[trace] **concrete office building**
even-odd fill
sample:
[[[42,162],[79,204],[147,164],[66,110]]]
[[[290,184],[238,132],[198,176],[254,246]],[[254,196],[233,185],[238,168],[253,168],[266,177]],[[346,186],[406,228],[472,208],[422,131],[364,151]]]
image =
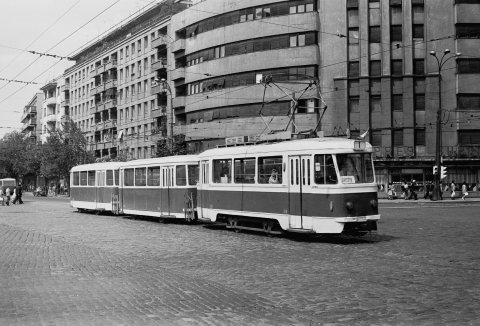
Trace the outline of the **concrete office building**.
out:
[[[65,87],[72,119],[86,134],[89,150],[94,151],[97,158],[112,158],[122,155],[128,159],[147,158],[155,155],[157,142],[170,136],[167,126],[167,96],[164,88],[156,84],[155,79],[167,79],[169,67],[167,59],[167,48],[171,45],[168,36],[168,28],[171,15],[187,6],[183,4],[176,4],[171,1],[165,1],[138,15],[100,39],[93,42],[72,57],[77,63],[64,73],[66,83]]]
[[[480,182],[480,118],[478,114],[480,95],[480,60],[476,49],[480,48],[480,4],[467,0],[361,0],[235,1],[205,0],[171,17],[171,30],[175,41],[171,48],[175,61],[175,67],[170,76],[174,95],[173,104],[176,121],[174,132],[184,134],[191,147],[198,151],[224,143],[226,137],[253,136],[287,127],[294,132],[309,130],[321,131],[325,136],[358,136],[368,131],[367,138],[376,148],[376,161],[379,183],[415,179],[420,182],[431,180],[436,150],[436,118],[439,105],[439,70],[436,59],[429,53],[434,50],[439,60],[447,48],[451,51],[445,58],[450,58],[442,68],[441,91],[441,152],[448,171],[448,180]],[[311,90],[303,94],[305,80],[300,75],[318,77],[321,97]],[[300,100],[293,127],[288,114],[293,95]],[[277,83],[266,86],[261,80],[269,75]],[[459,57],[449,57],[458,52],[463,54]],[[324,110],[322,96],[329,109]],[[276,85],[284,86],[281,91]]]

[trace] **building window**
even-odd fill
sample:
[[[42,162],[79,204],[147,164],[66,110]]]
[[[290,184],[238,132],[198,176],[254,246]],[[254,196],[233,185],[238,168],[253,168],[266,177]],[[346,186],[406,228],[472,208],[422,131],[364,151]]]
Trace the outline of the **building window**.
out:
[[[479,111],[480,113],[480,94],[458,94],[457,97],[457,109],[462,110],[472,110]]]
[[[393,146],[403,146],[403,130],[393,130],[392,133],[392,142]]]
[[[370,112],[373,113],[380,113],[381,111],[381,97],[379,96],[372,96],[370,99]]]
[[[456,24],[456,34],[457,38],[480,38],[480,23],[464,23],[460,24]]]
[[[381,31],[380,26],[373,26],[369,27],[369,42],[372,43],[380,43],[381,41]]]
[[[480,145],[480,130],[460,130],[459,129],[458,134],[459,145]]]
[[[415,146],[425,146],[426,144],[426,142],[425,129],[415,129],[414,134],[415,132],[415,138],[414,143],[415,141]]]
[[[379,60],[375,60],[377,61],[370,61],[370,76],[372,77],[376,77],[381,76],[381,61]]]
[[[403,111],[403,95],[401,94],[394,94],[396,95],[392,95],[392,110],[400,112]]]
[[[349,100],[349,113],[358,113],[360,111],[359,104],[359,98],[357,97],[351,97]]]
[[[422,24],[414,24],[413,27],[413,38],[416,39],[423,39],[424,37],[424,25]]]
[[[382,146],[382,131],[376,130],[377,131],[372,131],[370,137],[370,141],[372,146]]]
[[[348,65],[348,77],[352,78],[359,77],[359,62],[357,61],[353,61],[355,62],[349,62]]]
[[[467,59],[457,59],[457,71],[459,74],[463,74],[480,73],[480,59],[478,58],[471,58]]]
[[[415,111],[425,111],[425,95],[423,94],[415,94],[414,99],[414,105]]]
[[[403,73],[403,61],[401,60],[392,60],[391,65],[391,74],[394,75],[402,75]]]
[[[402,40],[402,26],[400,25],[392,25],[391,28],[391,41],[394,42],[401,42]]]
[[[358,8],[358,0],[347,0],[347,8]]]
[[[414,62],[414,74],[417,75],[423,75],[425,74],[424,59],[415,59]]]
[[[353,8],[355,9],[348,9],[347,13],[348,19],[348,26],[349,28],[354,27],[359,27],[359,13],[358,8]]]

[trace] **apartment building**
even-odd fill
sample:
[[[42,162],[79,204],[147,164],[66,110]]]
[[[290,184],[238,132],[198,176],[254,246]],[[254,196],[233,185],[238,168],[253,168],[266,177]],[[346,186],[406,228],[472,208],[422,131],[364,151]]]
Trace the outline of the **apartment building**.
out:
[[[399,182],[403,179],[422,181],[432,180],[432,169],[436,152],[436,119],[441,97],[440,123],[441,129],[441,153],[448,170],[448,180],[471,183],[480,181],[480,118],[478,114],[480,93],[479,49],[480,3],[468,0],[357,0],[233,1],[207,0],[194,5],[172,17],[171,24],[173,43],[171,49],[176,67],[171,73],[174,112],[176,121],[174,133],[184,134],[191,147],[198,151],[224,143],[226,138],[238,136],[255,136],[269,131],[290,129],[293,133],[305,130],[321,131],[324,136],[355,137],[364,135],[375,147],[379,183]],[[317,90],[304,93],[305,84],[317,78]],[[450,51],[443,59],[449,59],[442,67],[440,76],[436,58],[441,59],[446,49]],[[294,100],[299,102],[293,118],[290,109]],[[267,76],[276,83],[265,83]]]
[[[42,109],[44,98],[44,92],[39,92],[34,95],[23,109],[23,113],[21,118],[22,126],[21,132],[25,134],[33,143],[35,143],[40,140],[41,128],[41,117]]]
[[[60,77],[49,82],[41,88],[44,100],[42,105],[40,122],[41,126],[41,132],[40,139],[43,144],[47,139],[50,133],[62,128],[62,124],[66,122],[69,118],[69,114],[68,105],[66,108],[64,93],[61,91],[64,87],[64,79]]]
[[[168,79],[169,64],[167,58],[167,50],[172,42],[168,40],[169,17],[187,6],[183,4],[176,4],[171,1],[165,1],[140,14],[105,36],[89,45],[72,57],[77,63],[65,72],[65,87],[72,119],[86,135],[88,142],[88,149],[95,152],[96,158],[115,157],[122,155],[128,159],[147,158],[155,155],[157,143],[170,137],[167,126],[167,92],[164,85],[156,81]]]

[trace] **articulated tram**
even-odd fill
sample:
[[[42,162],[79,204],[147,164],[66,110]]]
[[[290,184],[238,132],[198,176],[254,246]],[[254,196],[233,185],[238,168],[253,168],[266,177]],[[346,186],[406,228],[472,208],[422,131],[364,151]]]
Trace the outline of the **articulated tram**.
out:
[[[122,214],[175,218],[183,218],[189,221],[197,219],[223,224],[232,229],[259,230],[266,233],[275,234],[286,232],[332,234],[347,233],[362,233],[375,230],[379,219],[377,193],[371,145],[363,141],[337,138],[313,138],[265,144],[215,148],[196,155],[177,156],[124,162],[91,164],[73,168],[71,185],[72,207],[82,210],[104,210]]]

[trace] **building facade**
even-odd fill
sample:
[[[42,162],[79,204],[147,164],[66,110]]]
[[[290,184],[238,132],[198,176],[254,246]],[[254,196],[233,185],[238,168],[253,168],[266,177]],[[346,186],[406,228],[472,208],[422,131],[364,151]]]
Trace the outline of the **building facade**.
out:
[[[62,128],[62,124],[66,122],[69,118],[69,113],[68,106],[65,106],[65,96],[63,91],[64,85],[64,79],[60,77],[49,82],[41,88],[44,100],[42,106],[40,123],[41,127],[40,142],[45,143],[50,133]]]
[[[44,98],[44,92],[37,92],[30,100],[24,108],[21,120],[22,124],[22,128],[21,132],[25,134],[33,143],[40,141],[41,129],[41,125],[42,109]]]
[[[89,150],[94,151],[97,158],[114,158],[121,155],[128,159],[148,158],[154,156],[158,141],[169,137],[167,125],[167,92],[158,81],[168,78],[169,64],[167,60],[167,50],[171,43],[168,38],[168,28],[171,15],[186,7],[186,5],[165,1],[127,22],[98,41],[94,42],[75,55],[76,64],[65,72],[65,91],[67,95],[72,119],[87,136]]]
[[[480,181],[480,118],[479,114],[480,76],[478,55],[475,50],[479,48],[480,4],[475,1],[402,0],[236,1],[206,0],[172,17],[171,28],[175,40],[172,49],[176,69],[170,73],[174,92],[173,105],[176,119],[175,132],[185,134],[187,141],[198,151],[223,143],[227,137],[258,135],[269,131],[290,128],[293,133],[305,130],[321,131],[324,136],[356,137],[364,134],[375,147],[378,178],[380,184],[414,179],[421,183],[433,179],[432,172],[436,150],[437,113],[440,113],[442,159],[448,170],[448,181],[473,183]],[[301,75],[318,79],[317,91],[304,93],[304,83],[312,80]],[[450,49],[440,73],[436,58],[441,59],[445,49]],[[292,100],[298,101],[295,117],[291,115]],[[264,76],[270,76],[275,83],[265,83]]]

